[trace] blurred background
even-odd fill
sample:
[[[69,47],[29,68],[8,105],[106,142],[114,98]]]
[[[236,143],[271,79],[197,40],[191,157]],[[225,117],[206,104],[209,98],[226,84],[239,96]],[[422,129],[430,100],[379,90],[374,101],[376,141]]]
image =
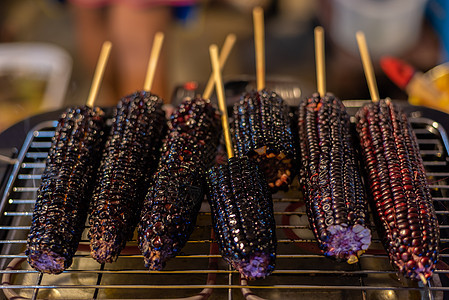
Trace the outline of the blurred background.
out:
[[[0,5],[0,132],[15,123],[31,115],[68,106],[85,103],[102,41],[108,39],[114,43],[97,102],[100,106],[113,106],[123,96],[143,87],[144,77],[154,32],[161,30],[166,34],[153,92],[161,96],[168,103],[175,103],[182,94],[176,91],[198,86],[199,92],[211,73],[208,47],[212,42],[221,46],[228,33],[235,33],[238,39],[223,71],[225,82],[253,81],[255,74],[252,16],[251,11],[257,4],[265,8],[266,70],[268,82],[288,82],[299,91],[290,104],[294,106],[299,98],[308,96],[316,90],[313,31],[315,26],[323,25],[326,35],[326,55],[327,89],[342,99],[368,99],[369,95],[354,35],[357,30],[364,30],[373,60],[380,96],[406,100],[408,96],[387,77],[380,67],[379,60],[382,55],[393,55],[404,60],[423,73],[447,60],[447,38],[449,5],[446,0],[255,0],[248,1],[228,0],[189,1],[185,0],[130,0],[126,1],[88,0],[57,1],[53,0],[1,0]]]

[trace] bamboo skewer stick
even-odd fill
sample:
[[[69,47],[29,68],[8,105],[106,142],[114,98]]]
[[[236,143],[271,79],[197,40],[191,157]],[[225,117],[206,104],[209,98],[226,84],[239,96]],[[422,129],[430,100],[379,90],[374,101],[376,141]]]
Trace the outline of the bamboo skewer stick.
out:
[[[91,107],[93,107],[95,101],[97,97],[98,93],[99,86],[103,77],[103,76],[107,61],[109,57],[110,51],[112,46],[111,42],[107,41],[106,40],[103,44],[97,64],[95,71],[93,80],[91,86],[87,102],[86,101],[86,106]]]
[[[219,56],[219,59],[220,71],[222,70],[234,45],[236,40],[236,38],[235,34],[228,34],[226,38]],[[213,72],[212,72],[203,93],[202,98],[205,99],[209,99],[213,91],[214,83],[214,76]]]
[[[317,26],[314,31],[315,43],[315,52],[316,66],[317,86],[320,97],[324,97],[326,92],[326,88],[325,67],[325,63],[324,40],[324,30],[322,26]]]
[[[160,52],[164,38],[164,34],[161,32],[157,32],[154,37],[153,44],[148,65],[146,76],[144,84],[144,91],[148,91],[147,92],[151,90],[154,79],[155,72]]]
[[[265,88],[265,57],[264,24],[264,15],[262,7],[255,7],[253,10],[254,35],[255,45],[256,69],[257,90],[261,90]]]
[[[427,285],[427,280],[425,276],[421,273],[419,273],[419,275],[417,276],[419,276],[421,280],[424,285]]]
[[[234,152],[232,144],[231,136],[229,127],[227,109],[225,99],[223,83],[221,74],[220,69],[220,65],[218,55],[218,47],[215,45],[211,45],[209,48],[210,56],[212,65],[215,84],[216,92],[221,113],[221,118],[222,124],[225,140],[226,148],[228,156],[228,159],[234,157]]]
[[[379,94],[372,63],[369,53],[364,33],[360,31],[356,32],[356,37],[359,49],[366,78],[371,98],[373,102],[378,102],[380,98],[379,99]]]
[[[9,156],[1,155],[0,153],[0,162],[4,162],[8,164],[15,164],[18,160],[13,158],[7,157]]]

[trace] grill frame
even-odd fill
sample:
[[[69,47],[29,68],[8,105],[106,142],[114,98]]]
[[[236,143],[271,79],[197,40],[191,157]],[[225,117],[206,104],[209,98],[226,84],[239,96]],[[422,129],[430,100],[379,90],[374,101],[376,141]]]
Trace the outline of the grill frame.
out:
[[[230,269],[218,254],[217,248],[209,234],[211,232],[210,215],[207,202],[203,202],[199,218],[199,223],[187,247],[192,248],[200,247],[202,252],[196,255],[192,249],[172,260],[166,271],[149,273],[143,267],[143,258],[138,254],[135,240],[127,245],[128,253],[121,256],[125,259],[141,259],[141,268],[113,270],[115,263],[101,266],[96,263],[98,268],[86,268],[76,269],[77,263],[63,274],[96,275],[96,284],[57,283],[59,277],[53,275],[41,274],[29,268],[25,261],[25,255],[16,249],[24,246],[28,227],[20,222],[30,220],[32,212],[31,207],[35,197],[23,195],[35,194],[38,184],[39,174],[27,172],[31,170],[42,170],[46,156],[44,151],[29,150],[50,146],[48,142],[52,135],[49,129],[56,127],[56,121],[44,121],[30,130],[21,149],[8,180],[0,205],[0,244],[2,251],[0,255],[0,273],[3,277],[1,288],[9,299],[18,295],[16,291],[32,291],[28,294],[32,300],[42,296],[55,295],[55,291],[84,289],[93,291],[89,299],[105,296],[106,290],[114,291],[132,289],[136,291],[144,290],[178,290],[184,295],[176,298],[202,299],[226,296],[229,299],[261,299],[258,295],[266,297],[270,294],[297,295],[310,292],[314,294],[335,292],[343,298],[349,295],[357,295],[361,299],[369,298],[370,293],[389,292],[400,294],[415,291],[420,294],[422,299],[436,299],[444,292],[449,292],[449,287],[441,286],[440,276],[448,277],[449,269],[443,264],[438,265],[433,280],[425,287],[416,285],[403,287],[393,285],[396,281],[392,280],[390,285],[362,285],[371,276],[394,276],[396,272],[392,269],[378,270],[359,267],[348,271],[347,264],[343,265],[314,252],[315,243],[312,239],[296,238],[290,234],[294,230],[306,229],[307,225],[297,225],[285,224],[285,220],[293,216],[306,217],[305,212],[285,211],[289,206],[296,207],[301,203],[295,185],[289,193],[278,193],[275,197],[275,212],[280,248],[278,258],[281,266],[289,262],[298,262],[303,260],[323,262],[324,268],[303,268],[289,269],[277,267],[274,273],[265,280],[249,283],[240,279],[237,272]],[[418,139],[421,145],[436,145],[437,150],[426,149],[422,152],[426,169],[431,170],[448,166],[449,140],[445,129],[441,124],[432,119],[412,114],[411,122],[418,136],[424,127],[439,135],[439,139]],[[102,279],[112,274],[156,277],[161,276],[179,276],[184,279],[183,284],[101,284]],[[431,185],[431,189],[440,189],[442,196],[435,200],[442,202],[449,202],[449,186],[448,182],[449,172],[433,172],[429,174],[440,179]],[[331,278],[336,282],[343,282],[355,279],[361,285],[309,284],[311,276],[321,280]],[[84,232],[82,244],[75,257],[75,261],[91,260],[87,251],[88,243]],[[381,260],[389,264],[387,255],[380,250],[374,254],[365,254],[361,260]],[[202,261],[203,268],[195,269],[182,269],[183,260]],[[20,284],[12,277],[31,275],[35,283]],[[187,284],[189,276],[200,275],[203,284]],[[438,152],[442,158],[438,164],[425,159],[430,156],[438,156]],[[22,181],[33,181],[34,186],[16,186]],[[449,210],[436,210],[439,216],[449,215]],[[449,234],[442,235],[442,243],[449,243]],[[449,254],[441,254],[441,261],[448,260]],[[441,225],[443,230],[449,229],[449,221]],[[195,240],[197,231],[202,231],[203,237]],[[25,209],[9,210],[10,205]],[[289,284],[292,278],[298,280],[297,284]],[[19,199],[10,196],[15,194],[21,194]],[[298,254],[290,253],[293,249],[298,249]],[[373,244],[380,245],[380,241],[376,239]],[[325,268],[334,263],[335,268]],[[13,236],[25,236],[17,240]],[[25,267],[15,271],[14,267]],[[20,170],[28,170],[23,175]],[[6,224],[7,218],[12,223]],[[177,267],[179,260],[182,267]],[[208,220],[209,224],[203,225]]]

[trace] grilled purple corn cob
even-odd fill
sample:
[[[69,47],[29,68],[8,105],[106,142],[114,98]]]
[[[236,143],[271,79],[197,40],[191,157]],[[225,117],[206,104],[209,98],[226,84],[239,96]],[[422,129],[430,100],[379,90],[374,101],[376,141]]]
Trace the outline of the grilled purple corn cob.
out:
[[[368,248],[371,242],[371,232],[367,225],[367,204],[358,167],[356,163],[349,130],[350,126],[349,117],[342,102],[330,93],[321,98],[317,93],[301,104],[299,110],[298,126],[300,142],[301,166],[300,175],[301,185],[305,195],[305,199],[309,220],[320,247],[325,255],[341,260],[346,260],[350,263],[358,262],[358,257]]]
[[[376,218],[380,223],[380,228],[383,233],[383,242],[393,264],[399,268],[399,272],[409,278],[422,279],[431,277],[439,254],[439,227],[428,185],[418,143],[405,114],[389,100],[381,100],[377,103],[372,103],[361,108],[357,114],[357,130],[359,135],[364,161],[364,165],[369,183],[370,193],[374,201],[374,209]]]
[[[37,198],[34,210],[30,232],[28,236],[26,253],[30,265],[40,272],[56,274],[60,273],[70,266],[80,240],[86,218],[96,172],[100,161],[103,136],[104,114],[101,109],[84,106],[75,108],[69,108],[61,117],[58,124],[42,177],[42,181],[37,193]]]
[[[213,163],[221,132],[220,117],[217,110],[211,105],[210,101],[198,98],[193,99],[187,98],[174,112],[169,121],[169,132],[163,145],[161,159],[151,187],[145,199],[138,232],[139,247],[144,257],[146,266],[151,270],[161,270],[168,259],[176,256],[186,243],[193,230],[204,195],[205,170]]]
[[[274,270],[277,244],[275,232],[275,224],[271,194],[265,179],[258,166],[254,161],[246,157],[233,157],[228,160],[228,164],[213,167],[208,173],[208,197],[211,208],[212,220],[216,238],[223,258],[237,270],[247,279],[255,279],[267,277]]]
[[[162,108],[162,99],[155,95],[147,92],[137,92],[121,99],[115,110],[111,131],[107,141],[99,171],[97,184],[94,191],[89,220],[90,229],[89,234],[91,253],[92,257],[100,263],[111,262],[115,261],[126,244],[127,240],[131,238],[138,221],[143,201],[149,187],[149,180],[157,165],[162,139],[165,135],[166,123],[164,112]]]
[[[287,190],[292,178],[291,174],[292,162],[296,155],[290,123],[289,110],[283,99],[273,92],[263,90],[261,91],[253,91],[242,96],[239,102],[234,105],[233,112],[234,124],[233,122],[234,142],[234,147],[236,152],[236,156],[246,156],[256,159],[265,175],[272,192],[275,192],[280,189]]]
[[[167,260],[176,256],[186,243],[194,229],[196,218],[204,198],[204,189],[203,185],[204,179],[203,170],[191,163],[182,163],[177,167],[159,169],[155,175],[149,192],[145,200],[144,207],[139,227],[139,248],[144,256],[145,266],[151,270],[162,270],[165,265]]]

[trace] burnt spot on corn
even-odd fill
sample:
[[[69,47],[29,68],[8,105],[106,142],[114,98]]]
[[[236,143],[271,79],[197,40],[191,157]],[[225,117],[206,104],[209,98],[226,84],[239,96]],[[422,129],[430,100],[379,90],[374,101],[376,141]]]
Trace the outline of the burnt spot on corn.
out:
[[[88,235],[90,240],[91,256],[100,263],[111,262],[115,261],[136,227],[144,198],[149,188],[149,180],[157,165],[159,157],[161,144],[166,130],[166,123],[165,114],[162,108],[163,100],[157,96],[148,92],[137,92],[121,99],[114,112],[113,122],[103,155],[91,206],[89,221],[90,229]]]
[[[369,189],[374,205],[375,217],[382,235],[384,245],[393,264],[398,268],[400,273],[409,278],[420,280],[431,277],[439,254],[439,228],[416,138],[404,113],[388,99],[364,106],[357,112],[357,130],[359,137]]]
[[[298,115],[298,134],[300,142],[300,183],[305,196],[307,212],[312,229],[324,254],[333,258],[351,263],[358,261],[358,257],[368,248],[371,242],[371,232],[367,225],[367,205],[360,174],[356,161],[350,133],[350,124],[349,117],[342,102],[331,94],[327,94],[322,99],[318,94],[314,95],[300,104]]]
[[[208,184],[208,197],[211,208],[212,220],[216,238],[223,258],[246,278],[251,279],[265,278],[275,269],[276,245],[275,224],[272,199],[266,182],[257,164],[253,161],[246,157],[238,158],[232,157],[227,164],[214,167],[208,172],[207,180]]]
[[[96,173],[100,159],[103,142],[104,114],[100,108],[81,107],[71,108],[64,112],[58,123],[43,173],[41,185],[38,190],[30,231],[28,236],[26,253],[30,265],[40,272],[56,274],[61,273],[72,264],[72,260],[79,243],[86,219]]]
[[[221,130],[220,115],[217,109],[211,104],[209,100],[200,98],[186,98],[177,108],[173,113],[168,122],[169,131],[163,146],[160,167],[180,161],[197,162],[205,171],[213,164],[221,134]]]
[[[169,131],[163,143],[160,161],[150,189],[145,198],[138,230],[139,247],[144,257],[146,266],[151,270],[161,270],[168,259],[176,256],[184,246],[193,230],[201,204],[204,197],[205,171],[213,164],[221,134],[220,114],[211,104],[209,100],[198,98],[186,98],[177,108],[168,122]]]
[[[267,179],[270,188],[273,193],[279,190],[287,190],[290,183],[293,177],[292,172],[293,160],[296,155],[290,123],[289,109],[282,98],[275,93],[265,90],[260,91],[253,91],[244,95],[234,106],[233,111],[233,120],[232,128],[234,135],[234,147],[236,152],[236,156],[246,156],[256,159]]]

